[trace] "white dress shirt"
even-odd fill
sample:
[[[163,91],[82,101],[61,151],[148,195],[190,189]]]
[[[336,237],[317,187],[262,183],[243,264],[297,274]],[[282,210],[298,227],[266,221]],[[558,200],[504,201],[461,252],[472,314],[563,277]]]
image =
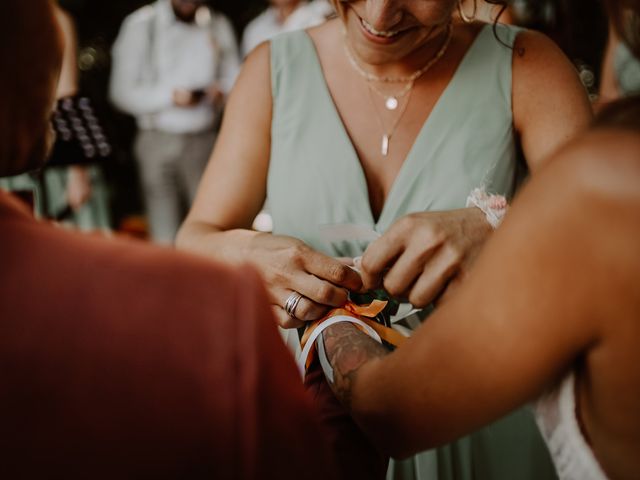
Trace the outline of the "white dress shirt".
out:
[[[115,106],[136,117],[141,129],[155,129],[171,133],[195,133],[210,129],[214,124],[217,113],[209,100],[203,98],[197,106],[187,108],[175,106],[173,102],[174,89],[196,90],[206,88],[215,83],[224,94],[228,93],[232,87],[239,70],[239,61],[237,45],[231,24],[226,17],[218,13],[212,13],[210,22],[205,26],[185,23],[177,19],[169,0],[159,0],[153,4],[139,9],[126,18],[113,48],[113,62],[110,86],[110,97]]]
[[[265,41],[269,40],[278,34],[284,32],[309,28],[322,24],[328,16],[333,13],[333,9],[329,3],[325,0],[314,0],[310,2],[301,2],[294,12],[291,13],[283,23],[279,21],[276,7],[270,7],[248,24],[243,33],[242,46],[242,52],[243,56],[248,55],[256,46]]]

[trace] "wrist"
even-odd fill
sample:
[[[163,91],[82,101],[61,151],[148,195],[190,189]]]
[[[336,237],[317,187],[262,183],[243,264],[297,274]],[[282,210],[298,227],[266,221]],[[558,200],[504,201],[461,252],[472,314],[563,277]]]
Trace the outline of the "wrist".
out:
[[[494,229],[498,227],[502,221],[508,209],[508,205],[505,197],[501,195],[488,194],[484,188],[475,188],[469,195],[466,202],[466,207],[475,207],[483,214],[488,224]]]

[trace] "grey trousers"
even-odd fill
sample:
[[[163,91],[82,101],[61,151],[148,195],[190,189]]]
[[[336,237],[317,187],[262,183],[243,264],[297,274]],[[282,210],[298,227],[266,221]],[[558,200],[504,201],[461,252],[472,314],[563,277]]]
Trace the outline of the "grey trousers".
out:
[[[191,134],[174,134],[151,130],[141,130],[137,136],[134,147],[134,153],[138,163],[146,213],[149,224],[151,237],[154,242],[162,244],[171,244],[183,219],[195,196],[199,182],[215,143],[216,135],[213,131]]]

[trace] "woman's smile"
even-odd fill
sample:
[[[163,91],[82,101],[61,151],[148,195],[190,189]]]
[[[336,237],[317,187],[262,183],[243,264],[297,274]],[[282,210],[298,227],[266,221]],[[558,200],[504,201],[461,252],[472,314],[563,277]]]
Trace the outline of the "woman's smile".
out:
[[[363,18],[358,16],[364,35],[370,40],[377,43],[387,44],[395,42],[397,40],[412,28],[385,30],[378,30]]]

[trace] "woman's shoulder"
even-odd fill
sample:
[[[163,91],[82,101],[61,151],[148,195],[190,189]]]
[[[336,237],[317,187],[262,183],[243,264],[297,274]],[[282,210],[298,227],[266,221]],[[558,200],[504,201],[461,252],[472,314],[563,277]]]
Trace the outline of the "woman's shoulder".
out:
[[[317,26],[302,30],[297,30],[281,33],[270,40],[271,65],[275,72],[282,71],[291,72],[298,76],[307,74],[313,70],[321,58],[334,56],[341,44],[336,39],[341,38],[342,31],[338,20],[334,19]]]
[[[562,196],[573,203],[580,204],[585,216],[603,215],[610,218],[612,222],[627,217],[621,212],[628,212],[640,219],[640,136],[640,128],[629,128],[613,123],[602,123],[582,134],[559,150],[554,157],[540,173],[549,181],[568,194]],[[640,222],[633,222],[637,231],[640,236]],[[633,227],[628,223],[624,228]]]
[[[568,146],[561,156],[567,164],[567,168],[573,169],[578,188],[591,190],[595,186],[597,191],[605,195],[610,200],[617,198],[625,202],[634,199],[640,209],[640,153],[640,130],[621,128],[614,126],[602,125],[586,133],[577,141]]]
[[[273,59],[277,64],[280,58],[283,64],[289,64],[295,57],[300,55],[308,57],[312,53],[313,45],[311,37],[306,30],[294,30],[283,32],[270,39],[268,42]]]
[[[575,69],[560,47],[551,39],[543,33],[522,28],[510,27],[514,35],[513,46],[513,66],[514,72],[520,70],[525,75],[532,74],[533,78],[555,72],[569,73],[575,76]],[[502,26],[501,29],[507,28]]]
[[[570,161],[581,161],[586,168],[599,170],[603,173],[610,169],[613,176],[635,176],[640,176],[640,95],[620,100],[610,104],[601,111],[595,120],[593,126],[579,138],[569,144],[559,152]],[[635,189],[640,196],[640,189]]]

